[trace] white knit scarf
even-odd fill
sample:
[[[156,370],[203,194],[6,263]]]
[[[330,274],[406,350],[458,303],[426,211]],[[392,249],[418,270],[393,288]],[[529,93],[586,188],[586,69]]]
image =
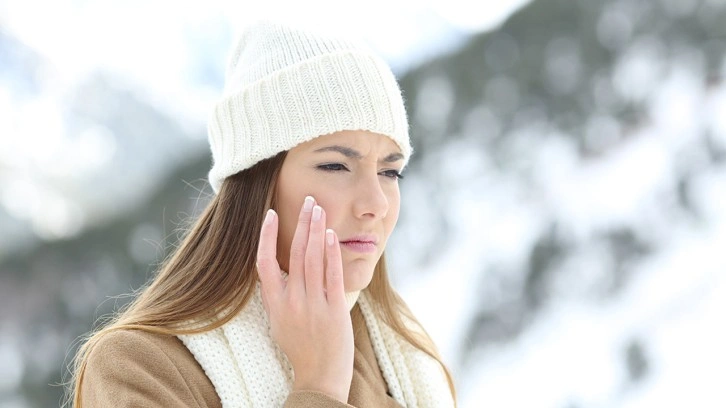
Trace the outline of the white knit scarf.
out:
[[[293,370],[285,355],[269,335],[269,322],[263,308],[258,284],[256,292],[242,311],[233,319],[219,328],[199,334],[178,336],[195,357],[214,386],[224,408],[282,407],[292,389]],[[367,295],[363,290],[358,301],[367,326],[372,345],[383,376],[394,399],[405,408],[453,407],[454,403],[443,371],[438,362],[403,339],[375,315]]]

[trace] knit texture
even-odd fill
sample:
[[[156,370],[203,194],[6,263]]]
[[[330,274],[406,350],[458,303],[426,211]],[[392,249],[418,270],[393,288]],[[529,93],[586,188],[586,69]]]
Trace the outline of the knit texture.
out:
[[[224,408],[244,408],[281,407],[292,390],[293,370],[285,355],[274,342],[269,334],[270,326],[264,311],[258,284],[256,292],[245,307],[234,319],[217,329],[199,334],[178,336],[195,357],[213,384]],[[376,316],[367,294],[364,290],[358,300],[382,374],[394,399],[404,407],[415,408],[454,407],[453,401],[443,369],[436,360],[409,344]]]
[[[217,193],[224,179],[257,163],[319,136],[345,130],[365,130],[389,136],[399,147],[404,157],[404,167],[412,152],[409,139],[407,119],[402,94],[394,76],[387,64],[362,44],[284,25],[267,22],[259,22],[249,26],[242,34],[229,60],[223,96],[214,109],[208,125],[208,136],[213,158],[213,165],[209,175],[210,184]]]

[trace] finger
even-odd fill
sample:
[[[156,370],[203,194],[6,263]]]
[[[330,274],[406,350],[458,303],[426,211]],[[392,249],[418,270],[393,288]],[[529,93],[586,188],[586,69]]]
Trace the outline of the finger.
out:
[[[262,288],[268,300],[273,300],[280,295],[284,287],[284,283],[276,256],[278,228],[278,217],[274,210],[270,209],[266,214],[263,224],[261,229],[256,261],[258,273]]]
[[[304,278],[304,265],[310,227],[312,212],[315,202],[314,197],[306,196],[299,215],[298,224],[291,244],[288,283],[297,288],[304,289],[305,285]]]
[[[323,209],[319,205],[315,205],[312,212],[310,228],[305,259],[305,276],[306,294],[316,296],[323,298],[324,260],[324,242],[326,215]]]
[[[325,249],[327,266],[325,275],[326,283],[326,292],[328,303],[341,305],[345,303],[345,295],[344,280],[341,250],[337,234],[331,228],[325,231]]]

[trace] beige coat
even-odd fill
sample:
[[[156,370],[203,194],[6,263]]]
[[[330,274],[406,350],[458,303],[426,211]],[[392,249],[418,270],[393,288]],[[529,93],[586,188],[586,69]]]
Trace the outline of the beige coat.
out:
[[[178,338],[135,330],[124,330],[106,334],[90,353],[81,391],[82,404],[83,408],[106,407],[190,407],[221,408],[221,402],[211,382],[193,356]],[[359,408],[370,407],[383,408],[401,407],[388,393],[387,386],[382,376],[359,308],[355,307],[352,312],[353,316],[355,340],[354,371],[347,405],[323,394],[311,391],[291,392],[285,404],[286,408],[303,407],[323,407],[340,408],[353,406]]]

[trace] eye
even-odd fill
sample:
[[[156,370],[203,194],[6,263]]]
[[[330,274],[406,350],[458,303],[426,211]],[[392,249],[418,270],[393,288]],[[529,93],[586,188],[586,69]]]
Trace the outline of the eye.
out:
[[[348,171],[347,167],[343,164],[339,163],[328,163],[330,164],[326,164],[318,165],[317,168],[324,171],[328,171],[332,172],[339,171]]]
[[[395,170],[386,170],[380,173],[380,174],[386,177],[393,179],[399,180],[404,178],[402,174],[399,171]]]

